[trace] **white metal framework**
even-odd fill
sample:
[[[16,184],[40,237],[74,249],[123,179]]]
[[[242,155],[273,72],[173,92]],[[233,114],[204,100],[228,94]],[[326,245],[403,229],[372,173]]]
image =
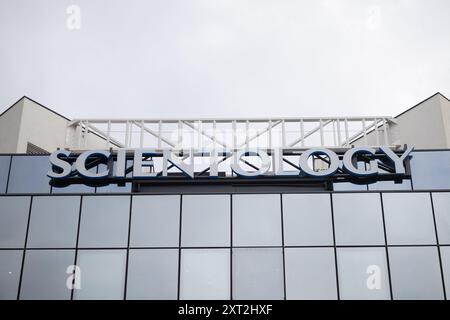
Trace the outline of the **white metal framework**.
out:
[[[183,149],[224,148],[232,150],[247,148],[255,148],[268,149],[279,148],[295,150],[301,150],[313,147],[324,147],[332,149],[345,149],[350,147],[357,141],[366,146],[376,147],[381,145],[390,146],[389,131],[390,124],[395,123],[393,117],[340,117],[318,118],[285,118],[251,119],[169,119],[165,120],[147,119],[77,119],[69,122],[66,132],[66,148],[73,150],[82,150],[94,148],[108,149],[113,148],[162,148]]]

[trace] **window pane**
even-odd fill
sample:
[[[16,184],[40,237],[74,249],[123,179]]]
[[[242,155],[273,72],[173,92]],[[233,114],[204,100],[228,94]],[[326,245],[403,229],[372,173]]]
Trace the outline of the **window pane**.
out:
[[[333,245],[332,220],[331,213],[330,198],[329,194],[284,194],[283,199],[284,244],[288,246],[303,245]]]
[[[341,299],[390,299],[389,280],[389,276],[387,266],[386,252],[385,248],[376,247],[370,248],[337,248],[338,271],[340,294]]]
[[[333,183],[333,190],[336,191],[367,191],[367,189],[368,189],[366,184],[356,184],[349,182],[337,182]]]
[[[418,244],[436,244],[436,239],[430,197],[429,193],[387,193],[383,195],[383,200],[388,244],[400,245],[403,244],[407,245]]]
[[[74,291],[74,299],[105,299],[109,300],[116,299],[123,299],[126,261],[126,250],[80,250],[78,253],[78,265],[81,271],[81,289]]]
[[[429,151],[425,152],[413,152],[412,157],[410,162],[411,166],[411,174],[413,182],[413,186],[415,190],[423,189],[450,189],[450,179],[448,178],[450,175],[450,152],[446,151]]]
[[[447,291],[450,290],[450,247],[446,246],[442,246],[444,247],[440,247],[441,254],[442,266],[445,287]],[[447,300],[449,300],[450,299],[447,292]]]
[[[392,284],[394,299],[443,299],[443,292],[437,247],[395,247],[389,249],[389,255],[391,272]]]
[[[337,299],[337,295],[334,248],[285,248],[286,291],[287,299]]]
[[[0,156],[0,193],[5,193],[6,191],[6,187],[8,179],[9,169],[10,161],[11,157],[9,156]]]
[[[133,196],[131,231],[131,246],[138,247],[179,247],[179,241],[180,205],[180,196],[176,195],[168,196]]]
[[[74,264],[75,250],[26,250],[22,283],[21,288],[20,299],[70,299],[71,294],[71,290],[67,288],[66,281],[69,276],[66,272],[67,268]]]
[[[80,197],[76,196],[54,196],[52,197],[34,197],[33,199],[28,238],[27,243],[27,247],[31,248],[35,247],[46,248],[71,248],[76,246],[76,242],[80,201]]]
[[[130,207],[129,203],[130,199],[128,196],[85,196],[82,202],[82,210],[80,226],[79,247],[126,247],[128,240],[128,231],[129,211]]]
[[[116,184],[110,184],[105,186],[97,187],[96,190],[97,193],[126,193],[131,192],[131,183],[127,183],[123,186],[120,186]],[[98,171],[101,172],[106,169],[106,165],[104,164],[99,164],[98,167]],[[113,175],[115,176],[117,162],[113,161]],[[131,160],[127,160],[127,167],[133,166],[133,162]],[[133,172],[129,172],[126,176],[131,177]]]
[[[129,258],[127,285],[127,299],[177,299],[178,281],[178,249],[135,249],[130,251]]]
[[[95,188],[82,184],[74,184],[63,187],[61,187],[53,186],[52,190],[52,194],[71,193],[93,193],[95,192]]]
[[[395,181],[378,181],[374,183],[368,184],[368,189],[371,190],[410,190],[412,189],[411,184],[411,180],[407,180],[405,179],[400,182],[402,183],[395,183]],[[388,173],[388,172],[380,168],[379,167],[380,174],[384,174]]]
[[[49,179],[46,175],[50,167],[49,158],[48,156],[13,156],[12,161],[8,189],[8,193],[49,193],[50,191]]]
[[[450,244],[450,193],[432,193],[433,200],[434,210],[439,241],[440,244]]]
[[[281,216],[280,195],[276,194],[262,194],[258,195],[233,195],[233,246],[264,245],[281,245]]]
[[[336,245],[376,245],[385,243],[383,225],[380,195],[376,193],[366,194],[360,193],[358,194],[333,194],[333,203],[336,238]]]
[[[0,250],[0,300],[13,299],[15,300],[17,298],[17,294],[19,282],[23,254],[23,250]]]
[[[230,246],[230,195],[206,195],[196,196],[183,196],[182,225],[182,246]]]
[[[180,290],[180,299],[230,299],[230,249],[183,249],[181,252],[181,267]]]
[[[240,248],[238,249],[233,249],[233,299],[283,299],[284,295],[282,249],[274,248]]]
[[[22,248],[24,247],[26,231],[28,219],[30,197],[0,197],[0,248]]]

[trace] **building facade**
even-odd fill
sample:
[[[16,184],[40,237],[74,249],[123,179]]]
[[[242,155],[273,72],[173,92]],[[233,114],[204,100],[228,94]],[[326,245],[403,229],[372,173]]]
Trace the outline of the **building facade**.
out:
[[[447,299],[450,288],[450,151],[447,140],[450,102],[438,93],[399,117],[206,120],[91,119],[69,120],[27,98],[22,99],[0,116],[0,129],[2,136],[0,162],[0,299],[235,299],[438,299]],[[437,124],[422,133],[430,139],[416,138],[409,128],[418,117],[423,118],[425,108]],[[60,179],[49,178],[49,173],[61,174],[62,168],[51,164],[50,154],[59,148],[68,152],[66,157],[59,156],[70,164],[70,174]],[[265,172],[251,177],[239,174],[233,163],[251,174],[265,167],[265,157],[244,152],[241,159],[231,157],[240,150],[264,150],[271,160]],[[408,149],[403,144],[416,147],[403,161],[405,172],[401,172],[381,151],[384,145],[399,157]],[[160,174],[164,168],[162,148],[177,150],[173,158],[187,164],[192,157],[193,178],[188,176],[180,163],[167,161],[165,174]],[[54,119],[37,135],[27,118],[37,114]],[[109,151],[110,158],[93,154],[82,162],[87,174],[83,174],[76,162],[85,151]],[[345,153],[365,145],[364,150],[350,159],[354,166],[353,174],[345,168]],[[221,154],[223,161],[214,161],[203,150],[228,147],[230,154]],[[313,153],[302,164],[301,156],[312,149],[331,150],[331,154]],[[330,175],[320,175],[332,167],[334,153],[340,163]],[[147,151],[139,154],[139,171],[144,177],[136,176],[136,149]],[[119,164],[120,149],[124,149],[124,169]],[[281,150],[281,166],[275,156],[277,148]],[[304,175],[308,165],[314,173]],[[212,176],[213,163],[217,172]]]

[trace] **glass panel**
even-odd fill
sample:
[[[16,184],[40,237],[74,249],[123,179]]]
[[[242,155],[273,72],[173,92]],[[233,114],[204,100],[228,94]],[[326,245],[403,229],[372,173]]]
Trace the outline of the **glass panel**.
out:
[[[28,238],[27,243],[27,247],[32,248],[40,247],[41,248],[69,248],[76,247],[76,241],[78,224],[80,197],[76,196],[53,196],[51,197],[34,197],[33,199]]]
[[[126,196],[85,196],[82,202],[82,210],[80,226],[79,247],[126,247],[128,240],[128,225],[129,223],[130,197]]]
[[[261,194],[257,195],[233,195],[233,246],[281,245],[281,214],[280,195],[276,194]]]
[[[383,196],[383,201],[385,217],[388,244],[401,245],[424,244],[436,244],[434,224],[432,212],[430,195],[427,193],[385,193]]]
[[[138,247],[178,247],[179,243],[180,203],[180,196],[176,195],[168,196],[133,196],[131,230],[131,246]]]
[[[55,185],[52,189],[52,194],[71,193],[92,193],[96,192],[94,187],[90,187],[86,185],[80,184],[73,184],[63,187],[55,187]]]
[[[10,159],[12,158],[9,156],[0,156],[0,193],[5,193],[8,179],[9,171]]]
[[[329,194],[283,194],[283,212],[284,234],[284,241],[285,245],[290,246],[303,245],[307,246],[312,245],[333,245],[332,217],[331,212],[330,198]]]
[[[126,250],[80,250],[78,253],[78,265],[81,271],[81,289],[74,291],[74,299],[105,299],[109,300],[116,299],[123,299],[126,263]]]
[[[181,267],[180,290],[180,299],[230,299],[230,249],[185,249],[181,251]]]
[[[30,202],[30,197],[0,197],[0,248],[23,248],[24,246],[27,226]]]
[[[333,183],[333,190],[336,191],[367,191],[368,189],[367,185],[365,184],[356,184],[349,182],[337,182]]]
[[[369,190],[384,190],[382,191],[391,190],[411,190],[411,181],[409,180],[404,180],[400,183],[396,183],[393,181],[379,181],[375,183],[367,185],[369,186]]]
[[[286,289],[286,299],[298,299],[302,300],[307,299],[337,299],[336,274],[334,252],[334,248],[285,248],[285,255]]]
[[[450,193],[433,193],[432,195],[437,229],[439,242],[441,244],[450,244]]]
[[[333,194],[333,209],[335,225],[336,241],[336,245],[376,245],[385,243],[383,225],[380,195],[376,193],[368,194],[358,193],[360,194]]]
[[[450,189],[450,152],[446,151],[429,151],[425,152],[413,152],[412,157],[410,162],[411,166],[411,173],[414,189],[418,190],[421,189]]]
[[[340,295],[341,299],[390,299],[389,276],[387,266],[386,251],[384,247],[373,247],[369,248],[337,248],[338,271]]]
[[[23,254],[23,250],[0,250],[0,300],[6,300],[17,299],[17,295]]]
[[[442,268],[443,272],[444,280],[446,291],[450,290],[450,247],[446,246],[442,246],[441,248],[440,246],[442,264]],[[447,292],[447,299],[448,301],[450,299]]]
[[[135,249],[129,251],[129,259],[127,285],[127,299],[177,299],[178,281],[178,259],[179,249]]]
[[[394,299],[443,299],[443,293],[442,282],[437,249],[436,247],[391,247],[389,250],[389,255],[393,293]]]
[[[204,246],[230,246],[230,195],[206,195],[196,196],[192,196],[183,196],[182,225],[182,245],[187,247]]]
[[[395,183],[395,181],[378,181],[374,183],[368,184],[368,189],[371,190],[410,190],[412,189],[411,184],[411,180],[406,180],[406,179],[401,181],[401,183]],[[380,174],[383,174],[390,173],[386,171],[380,168],[379,167]]]
[[[233,257],[232,261],[233,267],[233,299],[283,299],[284,295],[283,276],[283,270],[282,249],[274,248],[241,248],[237,249],[233,249]]]
[[[75,254],[75,250],[26,250],[22,283],[21,288],[20,299],[70,299],[71,293],[71,289],[67,289],[66,282],[69,276],[66,272],[67,268],[74,264]]]
[[[110,184],[106,186],[98,187],[97,186],[96,192],[99,193],[127,193],[131,192],[131,183],[127,183],[123,186],[120,186],[116,184]],[[100,172],[106,169],[106,165],[101,163],[98,167],[98,171]],[[127,160],[127,167],[133,166],[133,162],[131,160]],[[116,163],[114,160],[113,165],[113,175],[115,175],[116,169]],[[133,172],[129,172],[126,176],[131,177]]]
[[[50,167],[49,158],[48,156],[13,156],[12,161],[8,189],[8,193],[49,193],[50,191],[49,179],[46,175]]]

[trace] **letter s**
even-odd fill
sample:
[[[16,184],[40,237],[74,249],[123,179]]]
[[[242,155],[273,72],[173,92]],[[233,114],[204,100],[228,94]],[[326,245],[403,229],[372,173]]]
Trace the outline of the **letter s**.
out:
[[[47,173],[47,176],[53,179],[59,179],[66,178],[71,172],[71,164],[64,160],[59,157],[62,156],[68,157],[70,155],[70,151],[64,150],[59,150],[54,152],[49,156],[49,162],[50,160],[51,167]],[[63,171],[59,173],[54,171],[55,167],[60,169]]]

